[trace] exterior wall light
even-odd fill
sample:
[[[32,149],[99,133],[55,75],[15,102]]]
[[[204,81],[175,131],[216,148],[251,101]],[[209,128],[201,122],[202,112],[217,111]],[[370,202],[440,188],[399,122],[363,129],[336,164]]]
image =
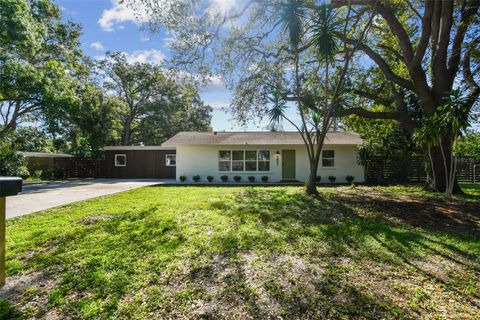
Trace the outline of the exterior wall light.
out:
[[[279,164],[280,156],[280,152],[278,151],[277,150],[275,156],[276,162],[277,167]]]

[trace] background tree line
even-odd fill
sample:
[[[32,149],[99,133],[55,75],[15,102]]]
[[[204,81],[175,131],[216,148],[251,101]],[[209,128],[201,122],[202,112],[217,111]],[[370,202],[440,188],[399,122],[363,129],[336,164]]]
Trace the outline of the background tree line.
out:
[[[21,158],[16,154],[15,150],[30,151],[61,152],[81,156],[99,156],[104,145],[160,144],[172,135],[183,130],[209,130],[212,109],[200,99],[198,89],[193,82],[181,80],[164,67],[147,63],[129,63],[123,53],[116,52],[108,53],[102,61],[95,61],[85,56],[80,48],[81,27],[75,23],[62,21],[60,8],[50,0],[0,0],[0,158],[0,175],[16,174],[15,168],[21,167]]]
[[[296,0],[251,0],[242,2],[227,12],[218,11],[200,1],[178,0],[173,6],[167,1],[131,0],[132,8],[140,1],[150,16],[149,25],[153,31],[165,28],[176,37],[173,42],[173,65],[200,73],[216,72],[222,75],[235,94],[230,110],[242,122],[254,117],[268,117],[271,105],[288,106],[294,101],[299,112],[304,112],[313,120],[318,111],[318,100],[335,109],[333,115],[352,128],[368,122],[373,125],[395,122],[400,134],[429,159],[428,173],[430,189],[448,193],[461,192],[455,178],[454,146],[468,128],[478,107],[480,53],[479,20],[480,0],[445,1],[381,0],[334,0],[330,1]],[[318,67],[322,57],[318,53],[327,48],[336,48],[335,62],[351,53],[353,62],[346,68],[330,68],[330,81],[325,81],[326,67]],[[300,130],[307,132],[306,126],[301,124]],[[317,139],[316,145],[321,147],[321,139]],[[319,112],[323,117],[332,113]],[[294,64],[291,57],[299,56]],[[289,23],[282,23],[288,15]],[[297,82],[302,86],[294,88]]]

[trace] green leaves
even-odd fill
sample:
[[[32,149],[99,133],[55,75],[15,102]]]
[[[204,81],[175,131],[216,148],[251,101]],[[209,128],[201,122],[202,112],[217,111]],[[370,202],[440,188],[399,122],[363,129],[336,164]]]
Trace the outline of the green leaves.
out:
[[[136,144],[159,145],[167,139],[180,131],[210,131],[211,111],[213,110],[200,99],[197,88],[190,84],[184,84],[178,83],[167,75],[162,67],[146,63],[129,63],[127,57],[122,52],[109,52],[107,58],[99,62],[99,67],[105,72],[106,78],[104,84],[105,90],[109,93],[113,103],[119,107],[117,116],[121,125],[121,139],[120,144],[125,145]]]
[[[289,0],[280,4],[281,18],[280,22],[284,31],[288,32],[290,43],[293,49],[297,49],[302,40],[302,34],[304,30],[303,22],[306,12],[304,5],[304,0]]]
[[[437,109],[433,115],[427,119],[425,121],[422,127],[417,130],[414,135],[414,139],[418,145],[436,146],[442,138],[449,136],[455,138],[460,135],[462,131],[468,128],[471,117],[470,113],[471,109],[465,101],[465,98],[459,90],[452,90]]]
[[[283,100],[279,91],[278,90],[274,90],[271,97],[269,97],[269,99],[272,104],[272,108],[268,111],[268,115],[271,123],[280,123],[285,116],[285,112],[287,108],[286,101]]]
[[[334,10],[329,5],[322,5],[316,10],[313,22],[309,45],[314,46],[320,60],[324,60],[331,61],[337,52],[339,39],[335,35],[338,30],[340,23]]]

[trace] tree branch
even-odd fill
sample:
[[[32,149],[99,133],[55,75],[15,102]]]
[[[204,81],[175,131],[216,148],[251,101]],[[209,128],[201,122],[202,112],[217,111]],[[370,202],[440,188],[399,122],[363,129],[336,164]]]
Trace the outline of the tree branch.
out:
[[[412,91],[415,91],[414,87],[412,82],[406,79],[395,74],[385,60],[376,52],[367,45],[363,43],[359,43],[357,48],[362,51],[366,54],[376,63],[383,73],[385,75],[386,79],[391,81],[399,85],[404,88],[408,89]],[[358,40],[347,38],[341,34],[336,35],[344,41],[350,44],[356,44]]]
[[[452,84],[457,73],[459,68],[461,56],[462,47],[464,40],[466,32],[471,23],[472,18],[476,15],[480,6],[480,0],[477,0],[472,2],[466,10],[462,10],[461,18],[453,41],[451,55],[448,64],[448,72],[450,79],[449,79]]]
[[[429,41],[431,34],[432,28],[431,22],[433,14],[435,4],[435,0],[427,0],[425,5],[424,14],[422,18],[422,33],[416,49],[415,54],[411,63],[412,66],[416,66],[422,63]]]
[[[414,53],[413,48],[408,35],[406,31],[400,22],[389,8],[383,5],[382,1],[374,0],[333,0],[331,4],[335,7],[339,7],[347,5],[367,5],[371,7],[373,11],[377,13],[383,17],[392,32],[396,37],[403,52],[405,60],[404,60],[409,66],[413,58]]]
[[[471,46],[466,52],[464,56],[462,68],[465,81],[468,86],[470,90],[470,92],[467,98],[467,102],[465,103],[473,105],[478,98],[480,94],[480,85],[475,82],[473,74],[471,70],[470,62],[471,58]],[[476,39],[478,39],[480,43],[480,37]]]

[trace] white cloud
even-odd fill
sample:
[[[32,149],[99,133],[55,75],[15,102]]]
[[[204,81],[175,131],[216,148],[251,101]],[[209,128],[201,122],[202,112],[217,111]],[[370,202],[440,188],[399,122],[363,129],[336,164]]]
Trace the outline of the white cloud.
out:
[[[105,48],[104,47],[102,43],[98,41],[91,43],[91,47],[98,51],[104,51]]]
[[[210,6],[215,9],[217,10],[215,11],[222,13],[222,14],[226,14],[230,12],[235,6],[236,0],[212,0]]]
[[[165,55],[161,51],[154,49],[150,49],[148,50],[138,50],[131,53],[126,52],[122,52],[126,58],[128,63],[142,63],[161,64],[165,59]],[[93,58],[98,61],[106,59],[108,57],[105,55],[98,55]]]
[[[112,31],[115,29],[124,29],[121,23],[126,22],[132,22],[137,24],[148,21],[148,18],[142,6],[138,3],[134,1],[130,1],[129,3],[137,8],[135,11],[131,9],[131,6],[128,6],[125,0],[123,3],[119,3],[119,0],[112,0],[112,8],[103,11],[102,15],[98,21],[101,28],[106,31]]]
[[[207,79],[206,78],[207,83],[207,87],[211,89],[224,88],[225,84],[221,77],[217,76],[212,76]]]
[[[137,62],[142,63],[146,63],[159,64],[165,59],[165,55],[160,51],[155,49],[151,49],[149,50],[141,50],[135,51],[131,53],[126,53],[125,51],[125,54],[129,63],[135,63]]]
[[[112,5],[111,8],[104,10],[98,22],[101,28],[105,31],[112,31],[116,29],[121,29],[124,27],[121,23],[130,22],[137,24],[141,24],[150,20],[144,6],[137,0],[126,0],[122,1],[118,0],[111,0]],[[215,15],[219,14],[223,16],[227,14],[234,9],[237,5],[238,0],[207,0],[207,13]],[[164,5],[166,7],[170,5],[168,1],[162,0],[156,0],[163,4],[159,5],[160,6]]]

